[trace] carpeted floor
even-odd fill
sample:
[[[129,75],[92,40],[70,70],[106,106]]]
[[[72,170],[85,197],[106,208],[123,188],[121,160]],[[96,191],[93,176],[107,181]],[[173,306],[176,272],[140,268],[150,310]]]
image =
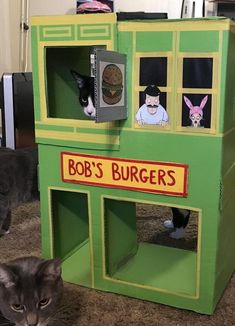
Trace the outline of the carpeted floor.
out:
[[[143,301],[118,295],[111,293],[107,293],[86,288],[71,284],[65,284],[65,288],[64,295],[61,306],[57,314],[57,320],[54,325],[57,326],[63,325],[76,326],[127,326],[131,325],[142,326],[162,326],[166,325],[179,326],[203,325],[210,326],[231,326],[235,325],[235,274],[231,280],[213,316],[201,315],[193,312],[174,308],[158,304]],[[17,208],[14,212],[13,217],[13,225],[10,234],[0,238],[0,256],[2,262],[21,256],[28,255],[33,255],[40,256],[40,229],[39,206],[39,202],[34,202]],[[153,212],[150,207],[142,207],[137,207],[137,214],[139,218],[138,224],[142,234],[138,236],[144,240],[149,231],[154,219],[154,215],[158,214],[158,208]],[[196,236],[195,232],[196,218],[195,216],[190,220],[190,224],[188,228],[186,240],[172,240],[169,245],[196,250]],[[148,240],[154,242],[160,241],[162,243],[169,241],[168,235],[163,229],[156,240],[156,234],[149,234]],[[167,217],[170,213],[166,210],[161,218]],[[162,220],[159,218],[159,225],[162,225]]]

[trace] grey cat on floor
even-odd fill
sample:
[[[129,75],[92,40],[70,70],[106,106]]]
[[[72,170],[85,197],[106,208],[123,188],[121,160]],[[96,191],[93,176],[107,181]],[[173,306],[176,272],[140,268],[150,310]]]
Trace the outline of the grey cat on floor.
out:
[[[11,211],[20,204],[38,198],[37,170],[38,160],[37,148],[17,149],[16,150],[0,147],[0,236],[9,232],[11,221]]]
[[[4,325],[11,325],[11,322],[18,326],[46,326],[53,319],[63,292],[63,282],[61,276],[61,264],[60,259],[43,260],[36,257],[23,257],[10,262],[6,264],[0,264],[0,310],[3,316],[10,321]]]

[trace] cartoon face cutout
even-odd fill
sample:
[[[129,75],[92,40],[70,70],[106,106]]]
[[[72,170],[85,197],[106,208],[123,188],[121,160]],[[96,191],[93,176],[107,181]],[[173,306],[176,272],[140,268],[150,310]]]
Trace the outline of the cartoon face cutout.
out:
[[[151,96],[147,94],[146,95],[145,104],[146,102],[148,112],[153,115],[154,114],[157,112],[157,107],[158,107],[160,103],[159,96]]]
[[[191,114],[190,115],[190,119],[192,123],[192,126],[195,127],[199,127],[200,125],[200,121],[202,120],[203,116],[202,114],[198,113],[193,113]]]
[[[201,121],[203,118],[203,110],[206,104],[208,99],[208,95],[202,99],[200,104],[199,106],[193,105],[191,101],[185,96],[184,95],[184,100],[186,104],[189,109],[189,117],[191,121],[191,126],[196,128],[201,126]]]
[[[139,108],[136,114],[136,120],[139,126],[140,125],[155,125],[166,126],[168,122],[168,115],[165,109],[160,103],[160,95],[161,93],[159,88],[155,85],[148,85],[144,91],[145,95],[145,101],[143,105]]]

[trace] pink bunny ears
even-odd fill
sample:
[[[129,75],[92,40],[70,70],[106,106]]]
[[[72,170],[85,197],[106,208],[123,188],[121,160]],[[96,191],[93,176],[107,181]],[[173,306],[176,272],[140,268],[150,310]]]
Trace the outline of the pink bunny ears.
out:
[[[208,95],[206,95],[201,101],[200,106],[194,106],[190,100],[185,96],[184,95],[184,100],[186,104],[190,110],[190,115],[193,114],[197,113],[201,115],[202,117],[203,113],[203,110],[206,104],[208,99]]]

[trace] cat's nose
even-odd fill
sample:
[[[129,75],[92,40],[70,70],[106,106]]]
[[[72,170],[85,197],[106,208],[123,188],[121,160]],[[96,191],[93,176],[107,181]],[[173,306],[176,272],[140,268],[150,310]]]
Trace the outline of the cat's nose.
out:
[[[36,314],[34,313],[29,313],[27,317],[27,326],[37,326],[38,324],[38,318]]]

